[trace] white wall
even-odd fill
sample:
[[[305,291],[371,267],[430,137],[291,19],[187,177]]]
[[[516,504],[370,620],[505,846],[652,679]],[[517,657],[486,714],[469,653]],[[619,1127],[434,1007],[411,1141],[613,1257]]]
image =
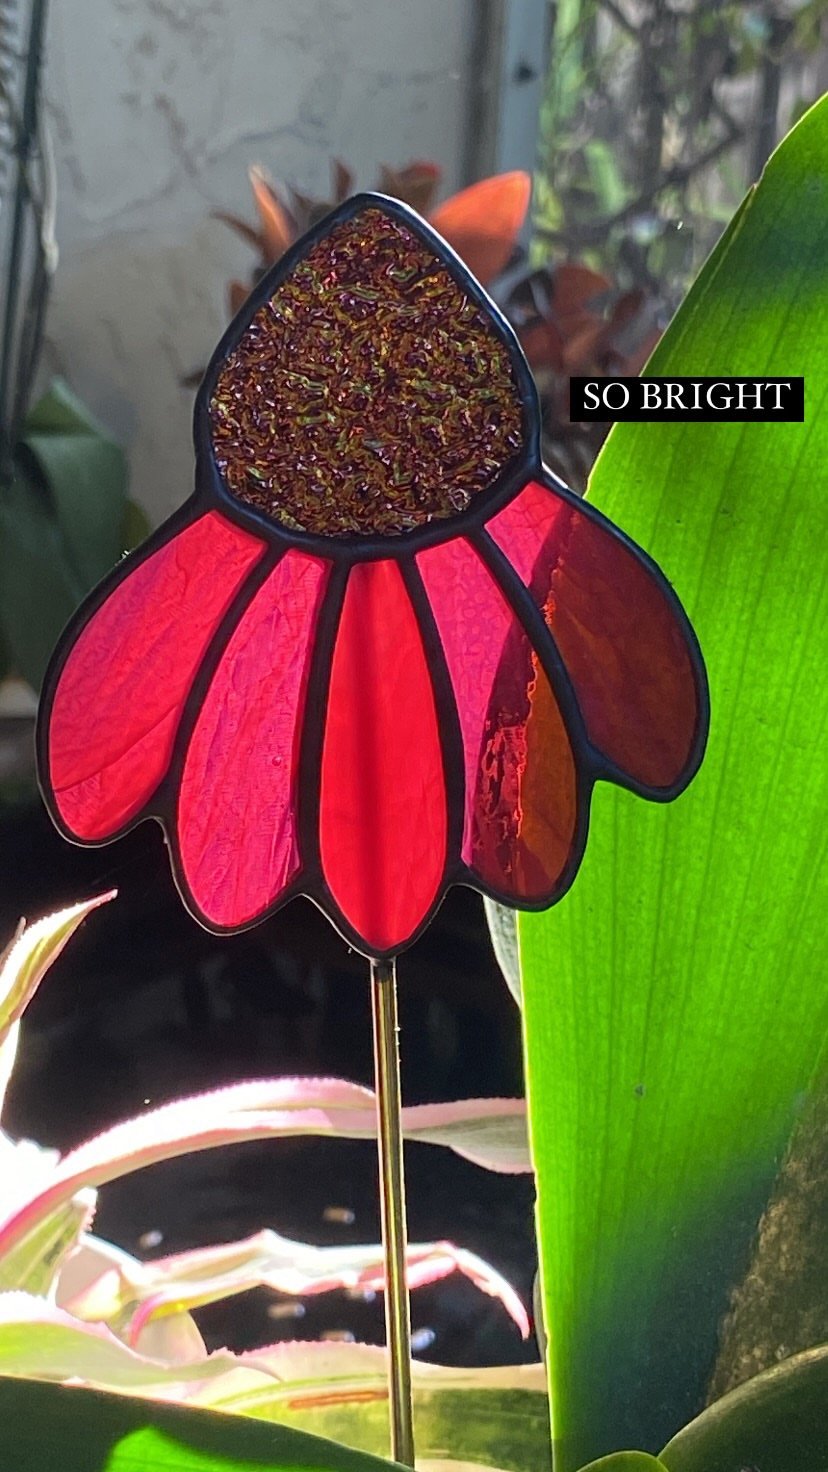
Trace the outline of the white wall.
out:
[[[246,166],[258,161],[305,191],[326,195],[332,154],[356,167],[360,187],[371,187],[380,161],[399,165],[421,156],[443,164],[447,188],[457,187],[463,158],[475,0],[52,0],[47,53],[48,115],[57,153],[59,269],[47,326],[46,364],[61,373],[130,451],[133,491],[157,521],[188,494],[192,484],[190,421],[192,392],[180,387],[180,378],[205,362],[225,323],[226,279],[249,272],[254,256],[209,212],[223,207],[253,218]]]

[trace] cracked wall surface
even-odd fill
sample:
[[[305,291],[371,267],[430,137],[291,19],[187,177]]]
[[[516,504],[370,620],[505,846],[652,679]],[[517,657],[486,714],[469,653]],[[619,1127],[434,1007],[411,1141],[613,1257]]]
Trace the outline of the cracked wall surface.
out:
[[[374,185],[380,162],[400,165],[421,156],[442,164],[446,191],[461,184],[476,0],[186,0],[78,0],[52,8],[47,53],[47,114],[57,157],[60,262],[48,319],[44,367],[60,373],[129,449],[133,492],[157,522],[192,490],[191,391],[181,380],[205,363],[227,320],[226,282],[251,270],[253,253],[210,213],[219,208],[253,218],[246,168],[254,161],[307,192],[327,195],[330,158],[337,155],[356,169],[359,188]]]

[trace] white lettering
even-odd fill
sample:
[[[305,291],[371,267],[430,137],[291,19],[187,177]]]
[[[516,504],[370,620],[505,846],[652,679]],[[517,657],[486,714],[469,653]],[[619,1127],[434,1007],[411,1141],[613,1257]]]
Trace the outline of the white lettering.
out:
[[[616,412],[627,407],[630,401],[630,395],[629,390],[625,384],[615,381],[609,383],[604,387],[603,394],[603,402],[606,408]],[[616,404],[611,403],[609,396],[611,389],[620,389],[623,397],[620,403]]]
[[[762,409],[762,396],[766,385],[760,382],[752,384],[740,383],[736,385],[736,402],[735,407],[741,412],[750,406],[758,411]]]
[[[773,407],[776,412],[781,412],[782,408],[781,395],[783,391],[789,391],[791,388],[791,383],[789,382],[770,384],[765,385],[770,392],[776,394],[776,401]]]
[[[707,403],[710,408],[720,411],[726,410],[731,407],[733,396],[728,390],[728,383],[720,381],[711,385],[707,391]],[[718,388],[726,390],[723,396],[719,402],[714,397],[714,392]]]

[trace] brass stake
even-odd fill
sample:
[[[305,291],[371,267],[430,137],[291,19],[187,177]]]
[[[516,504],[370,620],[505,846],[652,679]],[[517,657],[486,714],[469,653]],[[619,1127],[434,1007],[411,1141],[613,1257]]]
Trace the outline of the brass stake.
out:
[[[407,1244],[395,961],[371,962],[371,973],[378,1139],[381,1217],[385,1270],[385,1301],[386,1335],[389,1357],[389,1397],[392,1459],[406,1466],[414,1468],[413,1409],[412,1405],[410,1308],[406,1279],[406,1248]]]

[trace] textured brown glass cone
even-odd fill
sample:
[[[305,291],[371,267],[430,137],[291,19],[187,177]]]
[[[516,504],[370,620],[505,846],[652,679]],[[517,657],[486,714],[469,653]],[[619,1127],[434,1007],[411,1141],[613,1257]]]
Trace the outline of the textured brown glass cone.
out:
[[[508,349],[485,314],[427,244],[405,224],[375,207],[339,223],[302,256],[257,311],[222,367],[210,403],[214,457],[230,493],[284,525],[324,536],[398,535],[465,510],[475,495],[489,486],[522,449],[522,407]]]

